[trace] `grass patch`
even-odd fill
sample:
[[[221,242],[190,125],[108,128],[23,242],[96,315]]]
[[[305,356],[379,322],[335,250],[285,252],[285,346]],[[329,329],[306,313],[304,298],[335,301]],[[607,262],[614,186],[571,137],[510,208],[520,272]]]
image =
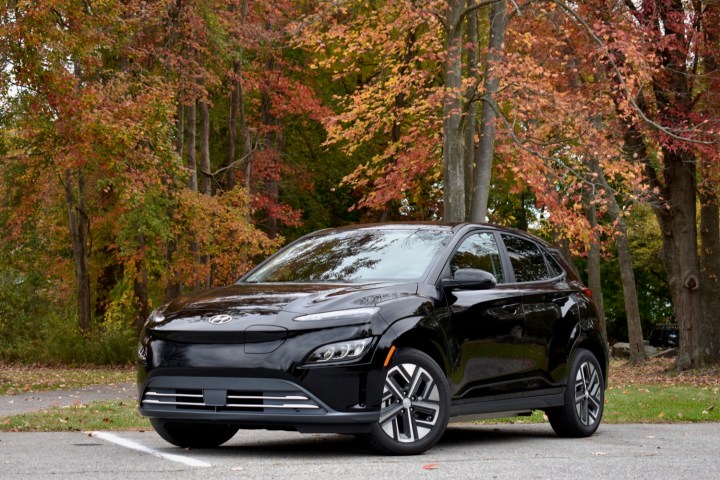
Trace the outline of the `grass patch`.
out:
[[[687,385],[641,385],[611,386],[606,392],[605,410],[602,420],[607,423],[654,423],[687,422],[720,422],[720,388],[698,387]]]
[[[77,388],[94,385],[133,382],[136,378],[135,369],[131,366],[99,367],[69,368],[59,368],[28,366],[4,365],[0,364],[0,395],[16,395],[35,392]]]
[[[0,422],[0,431],[21,432],[75,431],[114,430],[148,430],[152,428],[148,419],[140,416],[135,402],[114,401],[110,402],[94,402],[87,405],[81,404],[61,408],[55,407],[41,411],[7,417]]]
[[[720,389],[685,385],[661,385],[637,384],[628,386],[611,386],[605,393],[605,405],[602,422],[608,424],[635,423],[674,423],[697,422],[720,422]],[[542,411],[534,411],[532,416],[485,420],[477,423],[485,424],[492,423],[542,423],[547,421]]]
[[[695,422],[720,422],[720,370],[710,369],[679,372],[674,370],[674,359],[660,358],[650,360],[638,367],[621,360],[611,361],[609,385],[605,394],[605,405],[602,422],[610,424],[629,423],[672,423]],[[542,423],[547,421],[542,411],[536,411],[530,416],[485,420],[477,423],[485,424],[498,423]]]

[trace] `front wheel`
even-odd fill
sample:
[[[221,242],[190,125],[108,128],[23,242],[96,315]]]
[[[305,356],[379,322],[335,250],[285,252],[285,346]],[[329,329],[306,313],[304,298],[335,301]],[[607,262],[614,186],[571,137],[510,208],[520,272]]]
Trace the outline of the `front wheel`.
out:
[[[226,424],[211,424],[180,422],[154,418],[150,418],[151,423],[156,432],[166,441],[176,446],[184,448],[211,448],[216,447],[230,440],[238,431],[238,427]]]
[[[381,453],[391,455],[413,455],[421,453],[434,445],[445,431],[449,417],[449,390],[447,380],[443,372],[434,360],[423,352],[413,349],[403,349],[396,353],[386,373],[383,389],[380,417],[379,421],[371,426],[369,441],[371,447]]]
[[[578,349],[573,359],[567,380],[563,406],[549,409],[546,412],[552,428],[561,437],[587,437],[592,435],[597,429],[601,421],[604,405],[604,380],[602,372],[596,357],[589,351],[584,349]]]

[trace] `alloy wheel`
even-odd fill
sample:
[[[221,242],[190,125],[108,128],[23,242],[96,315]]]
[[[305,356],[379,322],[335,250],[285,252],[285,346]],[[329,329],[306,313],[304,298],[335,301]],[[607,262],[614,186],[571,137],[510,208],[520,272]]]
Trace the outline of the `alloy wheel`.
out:
[[[433,379],[430,373],[420,366],[412,363],[401,363],[393,367],[388,371],[384,385],[379,424],[386,435],[397,442],[406,443],[415,442],[422,439],[430,433],[440,417],[441,409],[440,395],[437,383]]]
[[[601,404],[602,400],[601,396],[602,386],[599,373],[593,364],[589,362],[583,362],[578,369],[575,381],[575,409],[579,419],[583,425],[590,426],[596,422],[601,411]]]

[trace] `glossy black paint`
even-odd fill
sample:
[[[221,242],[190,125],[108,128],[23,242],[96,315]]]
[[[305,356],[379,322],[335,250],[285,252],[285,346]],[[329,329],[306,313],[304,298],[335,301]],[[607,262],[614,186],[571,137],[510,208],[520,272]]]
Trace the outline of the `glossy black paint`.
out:
[[[568,362],[576,348],[583,347],[595,353],[607,378],[607,343],[599,327],[594,307],[578,280],[558,266],[549,247],[522,233],[487,225],[460,224],[456,225],[399,224],[357,227],[367,229],[420,229],[448,234],[443,249],[431,262],[421,277],[412,282],[382,281],[363,283],[246,283],[247,275],[235,285],[187,294],[174,300],[148,321],[140,337],[138,376],[141,414],[149,417],[182,419],[186,421],[235,423],[245,428],[278,428],[311,431],[366,432],[370,424],[378,420],[386,359],[392,348],[413,347],[430,355],[447,375],[451,391],[452,415],[517,412],[560,405]],[[470,275],[464,285],[461,276],[454,279],[449,263],[460,243],[477,232],[485,232],[498,243],[505,282],[493,286]],[[523,238],[538,247],[550,271],[558,270],[558,275],[538,281],[516,282],[512,262],[502,245],[507,236]],[[245,390],[252,392],[285,392],[281,396],[308,398],[313,409],[284,407],[227,409],[228,391]],[[325,364],[308,364],[310,354],[326,344],[371,337],[371,347],[357,358]],[[149,391],[170,392],[178,398],[196,387],[206,406],[166,406],[144,402]],[[294,320],[300,316],[369,308],[375,313],[353,319],[331,317],[312,321]]]

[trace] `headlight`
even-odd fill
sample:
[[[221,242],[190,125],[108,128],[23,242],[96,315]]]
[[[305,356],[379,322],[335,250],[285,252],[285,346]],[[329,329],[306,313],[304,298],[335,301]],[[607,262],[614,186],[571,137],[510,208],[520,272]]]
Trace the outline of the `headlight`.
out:
[[[368,319],[378,312],[379,308],[377,307],[363,307],[365,308],[360,308],[327,312],[315,314],[304,315],[296,317],[292,320],[299,321],[312,321],[335,320],[361,320]]]
[[[324,363],[356,359],[367,351],[372,341],[372,338],[365,338],[329,344],[319,348],[312,353],[308,359],[307,363]]]

